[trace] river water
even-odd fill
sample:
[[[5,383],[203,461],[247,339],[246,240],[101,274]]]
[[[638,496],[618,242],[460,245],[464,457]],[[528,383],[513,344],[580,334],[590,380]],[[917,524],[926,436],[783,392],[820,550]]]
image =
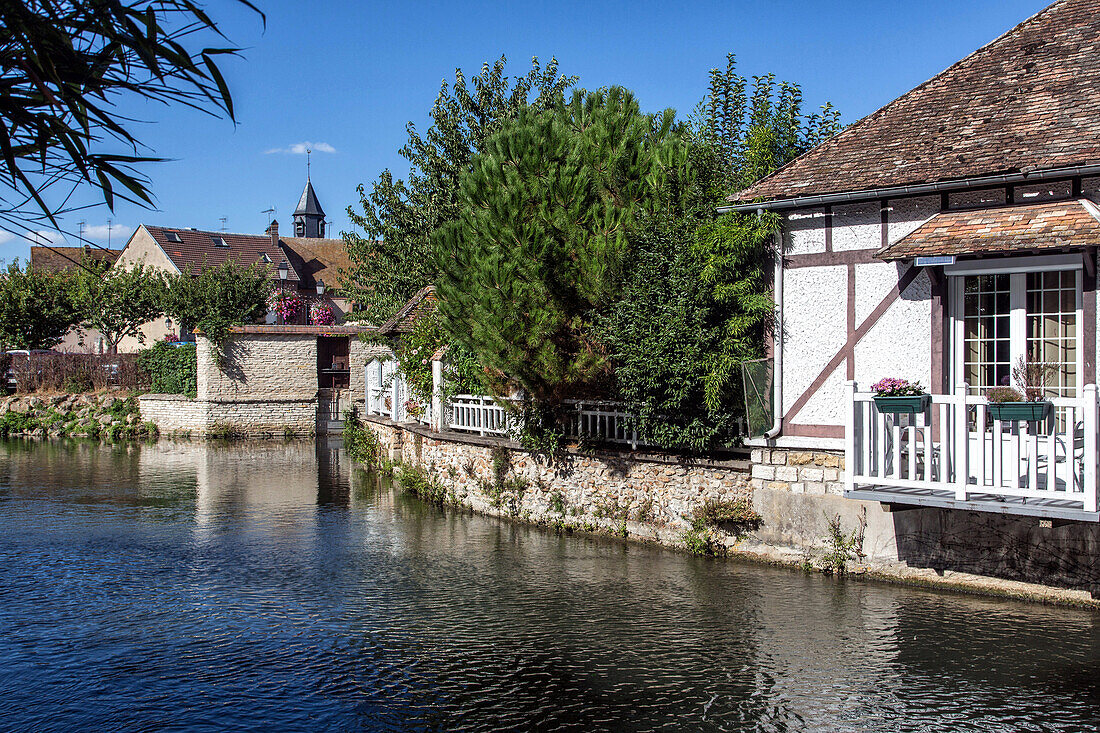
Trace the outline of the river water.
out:
[[[1090,730],[1100,721],[1100,614],[850,580],[685,556],[659,548],[552,532],[428,506],[352,467],[339,448],[305,442],[220,445],[162,442],[152,446],[103,447],[10,443],[0,446],[0,728],[15,730],[567,730],[957,731]]]

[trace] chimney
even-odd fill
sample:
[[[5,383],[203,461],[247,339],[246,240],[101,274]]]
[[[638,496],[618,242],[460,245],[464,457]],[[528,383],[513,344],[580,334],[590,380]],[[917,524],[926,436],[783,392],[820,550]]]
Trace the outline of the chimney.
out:
[[[277,220],[272,220],[265,233],[269,235],[271,239],[272,247],[277,249],[279,246],[279,229]]]

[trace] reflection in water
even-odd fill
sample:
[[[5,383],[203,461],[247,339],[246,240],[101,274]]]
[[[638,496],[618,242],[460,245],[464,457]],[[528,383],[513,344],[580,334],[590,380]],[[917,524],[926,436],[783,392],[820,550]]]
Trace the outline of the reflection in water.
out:
[[[1,561],[5,572],[0,601],[0,727],[28,728],[469,729],[951,730],[1087,729],[1100,717],[1097,617],[1090,613],[827,578],[728,562],[705,561],[650,547],[581,536],[569,537],[422,504],[350,466],[342,451],[326,443],[272,442],[244,444],[164,443],[120,448],[8,444],[0,452]]]

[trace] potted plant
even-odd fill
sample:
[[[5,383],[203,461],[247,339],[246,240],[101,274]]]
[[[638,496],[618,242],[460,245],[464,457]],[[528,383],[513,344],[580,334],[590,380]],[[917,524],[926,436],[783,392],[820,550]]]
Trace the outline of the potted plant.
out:
[[[880,380],[871,386],[875,394],[874,401],[881,414],[916,414],[926,412],[930,397],[919,383],[896,378],[889,377]]]
[[[1055,365],[1039,362],[1030,362],[1022,355],[1013,368],[1013,376],[1017,384],[1022,385],[1024,392],[1009,386],[992,387],[985,392],[989,413],[993,419],[1013,421],[1021,420],[1034,421],[1045,419],[1052,403],[1045,396],[1045,389],[1048,380],[1056,369]]]

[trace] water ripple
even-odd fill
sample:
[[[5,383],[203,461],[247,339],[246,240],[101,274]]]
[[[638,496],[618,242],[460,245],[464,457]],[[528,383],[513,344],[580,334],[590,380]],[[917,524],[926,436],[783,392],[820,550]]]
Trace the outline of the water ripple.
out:
[[[164,443],[135,450],[58,446],[0,451],[0,499],[6,527],[0,541],[0,727],[24,730],[437,730],[992,731],[1092,729],[1100,718],[1100,635],[1092,613],[812,576],[728,562],[711,562],[611,540],[561,536],[466,514],[439,512],[349,468],[341,452],[309,443],[220,447]]]

